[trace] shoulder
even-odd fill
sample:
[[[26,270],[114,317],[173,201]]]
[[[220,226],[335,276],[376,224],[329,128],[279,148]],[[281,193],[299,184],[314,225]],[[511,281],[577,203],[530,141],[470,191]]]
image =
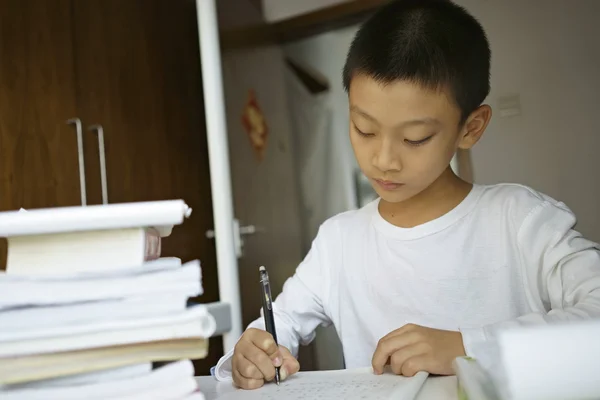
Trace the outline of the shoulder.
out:
[[[504,183],[492,185],[480,185],[481,191],[481,199],[483,203],[493,206],[520,208],[527,209],[541,205],[546,204],[563,208],[567,208],[563,203],[551,197],[528,186],[514,183]]]
[[[571,210],[564,203],[553,198],[528,186],[519,184],[507,183],[492,185],[484,185],[480,186],[481,192],[479,207],[487,213],[491,213],[503,217],[506,222],[511,222],[515,224],[519,227],[528,222],[535,221],[549,223],[558,218],[566,221],[570,224],[575,224],[575,216]]]
[[[377,212],[378,200],[375,200],[358,209],[342,212],[329,218],[321,224],[318,235],[321,236],[331,237],[333,235],[339,238],[344,233],[359,232],[364,227],[368,226],[372,219],[373,214]]]

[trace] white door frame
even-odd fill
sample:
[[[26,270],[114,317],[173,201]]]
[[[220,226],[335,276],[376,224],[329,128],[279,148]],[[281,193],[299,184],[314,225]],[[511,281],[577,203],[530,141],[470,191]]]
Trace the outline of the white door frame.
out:
[[[212,200],[220,301],[230,305],[231,317],[231,330],[223,335],[223,344],[225,354],[233,348],[242,332],[241,309],[234,223],[234,218],[226,121],[217,13],[215,0],[196,0],[203,87],[211,186]]]

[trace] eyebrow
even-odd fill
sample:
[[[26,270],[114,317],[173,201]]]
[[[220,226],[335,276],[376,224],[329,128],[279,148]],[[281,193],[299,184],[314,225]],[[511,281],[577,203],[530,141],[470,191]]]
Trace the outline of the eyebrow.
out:
[[[429,117],[423,117],[425,118],[420,118],[403,122],[398,125],[399,126],[424,125],[439,125],[442,123],[438,119]],[[374,117],[369,114],[357,106],[351,104],[350,110],[373,122],[379,124],[379,121]]]

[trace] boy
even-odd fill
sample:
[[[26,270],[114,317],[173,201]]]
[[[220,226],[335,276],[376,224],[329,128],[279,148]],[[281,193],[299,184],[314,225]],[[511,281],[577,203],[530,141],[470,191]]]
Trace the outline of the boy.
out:
[[[490,107],[482,104],[489,92],[490,49],[482,26],[462,8],[447,0],[398,0],[386,5],[363,25],[351,45],[344,70],[344,83],[349,95],[350,117],[350,138],[358,163],[380,197],[360,210],[345,212],[323,223],[310,251],[274,303],[279,349],[264,328],[261,317],[251,324],[232,352],[221,359],[214,373],[219,380],[232,379],[241,388],[254,389],[273,379],[277,365],[284,379],[300,369],[295,357],[299,344],[312,341],[316,326],[333,323],[341,340],[347,368],[371,366],[378,375],[388,363],[396,374],[411,376],[421,370],[436,374],[453,374],[451,363],[457,356],[473,355],[474,346],[492,339],[500,327],[600,317],[600,252],[597,245],[574,231],[575,217],[565,205],[524,186],[507,184],[488,186],[472,185],[455,176],[448,164],[457,149],[470,149],[479,140],[492,116]]]

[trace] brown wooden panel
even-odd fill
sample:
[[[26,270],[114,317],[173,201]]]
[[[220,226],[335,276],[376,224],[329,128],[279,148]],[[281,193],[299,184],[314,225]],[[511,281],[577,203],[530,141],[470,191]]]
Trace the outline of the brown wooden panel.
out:
[[[191,218],[174,230],[173,235],[165,240],[162,254],[176,256],[183,260],[200,259],[202,263],[205,294],[196,300],[204,302],[218,301],[218,290],[214,242],[204,237],[205,230],[212,229],[213,221],[206,138],[203,111],[201,77],[195,5],[192,0],[74,0],[77,95],[80,113],[88,124],[101,124],[104,128],[105,138],[109,203],[182,198],[194,209]],[[211,340],[209,357],[196,363],[197,374],[208,374],[210,366],[214,365],[222,354],[221,339]],[[90,135],[85,148],[88,160],[88,178],[99,177],[97,143],[94,136]],[[100,183],[88,189],[90,202],[101,203]]]
[[[77,145],[74,127],[66,125],[66,120],[76,116],[71,33],[71,0],[46,1],[42,0],[0,0],[0,207],[0,211],[19,209],[76,205],[80,204]],[[0,270],[5,262],[6,250],[4,244],[0,249]]]

